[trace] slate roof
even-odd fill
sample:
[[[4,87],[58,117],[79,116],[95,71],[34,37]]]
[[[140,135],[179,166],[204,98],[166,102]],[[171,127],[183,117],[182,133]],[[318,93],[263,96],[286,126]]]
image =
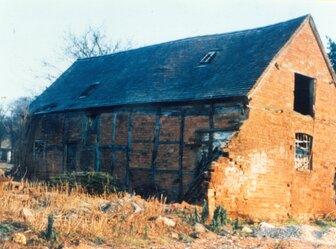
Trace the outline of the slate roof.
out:
[[[95,57],[84,59],[79,59],[31,104],[30,109],[31,113],[41,113],[120,105],[171,102],[216,99],[231,97],[245,96],[253,86],[262,73],[279,50],[283,47],[300,25],[309,16],[303,16],[298,18],[268,26],[259,28],[235,32],[189,38],[136,49],[104,56]],[[200,65],[200,61],[209,51],[216,51],[216,55],[209,64]],[[90,85],[99,82],[86,97],[79,97]]]

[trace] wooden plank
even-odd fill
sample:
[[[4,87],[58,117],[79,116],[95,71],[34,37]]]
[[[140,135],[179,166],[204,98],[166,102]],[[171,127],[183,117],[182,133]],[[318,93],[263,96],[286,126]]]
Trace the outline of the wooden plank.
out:
[[[154,134],[153,149],[151,166],[151,170],[152,174],[151,175],[152,179],[152,183],[155,184],[156,165],[156,162],[158,151],[159,142],[160,126],[161,108],[158,108],[156,113],[155,126]]]
[[[153,142],[153,140],[142,140],[138,139],[136,140],[132,140],[132,143],[137,143],[152,144]]]
[[[111,149],[111,175],[115,174],[114,173],[115,167],[115,149],[114,144],[115,146],[116,130],[116,124],[117,114],[115,111],[113,114],[112,124],[112,128]]]
[[[95,153],[96,157],[95,160],[95,169],[97,172],[100,171],[101,157],[100,143],[101,135],[101,126],[100,128],[101,117],[100,119],[101,115],[99,114],[97,114],[96,119],[96,134],[97,138],[95,146]]]
[[[180,141],[159,141],[159,144],[176,144],[176,145],[180,144]]]
[[[172,170],[160,169],[156,169],[155,172],[155,174],[176,174],[180,175],[180,171],[179,169],[177,170]],[[134,171],[137,172],[135,171],[148,172],[152,172],[152,169],[150,168],[130,168],[130,171]],[[187,172],[183,172],[183,174],[193,174],[193,172],[189,172],[185,171]]]
[[[210,107],[211,109],[211,111],[209,115],[209,126],[210,130],[213,129],[214,129],[214,106],[212,103]],[[208,150],[208,151],[209,156],[212,152],[213,148],[213,144],[214,136],[213,132],[211,132],[209,133]]]
[[[179,187],[179,199],[181,199],[183,195],[183,164],[184,140],[185,116],[185,112],[182,111],[180,117],[180,129],[179,148]]]
[[[126,159],[126,169],[125,184],[125,188],[128,189],[129,189],[130,184],[130,155],[132,147],[131,145],[132,141],[132,122],[133,114],[132,110],[130,110],[129,115],[128,125],[127,138],[127,142]]]
[[[152,144],[153,142],[153,140],[132,140],[132,143],[137,143],[148,144]],[[179,144],[179,141],[160,141],[157,143],[162,144]]]
[[[66,142],[67,138],[66,137],[68,126],[68,115],[66,112],[63,116],[63,139],[62,137],[63,143],[63,172],[66,172]]]
[[[81,115],[81,127],[82,125],[81,132],[81,136],[82,144],[85,144],[86,143],[87,133],[87,116],[85,112],[82,112]]]

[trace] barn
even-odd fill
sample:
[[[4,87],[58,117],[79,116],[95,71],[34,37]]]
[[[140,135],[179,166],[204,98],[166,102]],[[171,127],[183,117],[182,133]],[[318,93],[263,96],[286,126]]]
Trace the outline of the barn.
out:
[[[172,201],[186,200],[193,201],[207,198],[210,210],[222,204],[232,216],[244,216],[252,219],[283,220],[292,217],[304,219],[326,214],[335,210],[336,130],[336,97],[335,76],[311,16],[308,15],[268,26],[235,32],[189,38],[107,55],[77,60],[30,105],[30,123],[26,138],[28,153],[25,160],[29,175],[43,179],[50,176],[76,171],[106,171],[118,178],[127,189],[145,195],[157,193],[165,195]]]

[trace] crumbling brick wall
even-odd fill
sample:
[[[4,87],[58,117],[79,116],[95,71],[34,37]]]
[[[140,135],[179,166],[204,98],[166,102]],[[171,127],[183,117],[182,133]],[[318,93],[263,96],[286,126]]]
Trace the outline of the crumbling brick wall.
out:
[[[262,77],[262,79],[256,88],[252,90],[248,107],[250,111],[249,119],[243,124],[238,135],[230,142],[226,149],[230,156],[220,158],[217,162],[213,163],[208,193],[209,202],[212,210],[216,205],[222,205],[227,208],[232,216],[240,215],[249,217],[255,220],[284,220],[290,217],[305,219],[312,217],[318,217],[336,210],[335,202],[334,179],[336,164],[336,142],[335,138],[336,130],[336,89],[334,85],[329,83],[332,81],[330,74],[310,25],[306,22],[290,42],[281,52]],[[294,95],[294,73],[298,73],[315,78],[315,112],[314,117],[302,115],[293,111]],[[313,143],[312,170],[296,170],[294,164],[295,135],[299,131],[313,136]]]
[[[236,129],[246,118],[245,108],[242,99],[220,103],[204,103],[127,107],[110,108],[102,110],[82,110],[71,112],[35,115],[31,127],[31,144],[32,152],[27,159],[31,175],[43,178],[73,170],[80,171],[102,171],[110,173],[118,178],[124,184],[127,189],[134,190],[142,194],[153,194],[158,192],[167,196],[169,200],[177,200],[182,197],[193,180],[199,157],[200,142],[198,134],[201,130],[205,134],[216,132],[225,129]],[[38,153],[34,149],[35,141],[42,141],[44,145],[44,153]]]

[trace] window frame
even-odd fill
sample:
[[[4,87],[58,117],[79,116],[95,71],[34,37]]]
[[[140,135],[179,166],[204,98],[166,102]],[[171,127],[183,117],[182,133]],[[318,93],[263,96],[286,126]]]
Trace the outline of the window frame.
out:
[[[301,171],[311,171],[313,168],[313,136],[309,135],[310,134],[300,132],[296,132],[295,134],[294,153],[294,166],[296,170]],[[300,154],[297,154],[298,150],[300,150]],[[308,156],[308,161],[307,159]]]
[[[46,141],[44,140],[35,140],[33,146],[33,159],[36,160],[44,160],[46,155]],[[37,154],[36,151],[37,153],[37,148],[36,144],[38,143],[42,143],[43,144],[42,147],[42,153]],[[38,157],[37,155],[42,155],[42,157]]]

